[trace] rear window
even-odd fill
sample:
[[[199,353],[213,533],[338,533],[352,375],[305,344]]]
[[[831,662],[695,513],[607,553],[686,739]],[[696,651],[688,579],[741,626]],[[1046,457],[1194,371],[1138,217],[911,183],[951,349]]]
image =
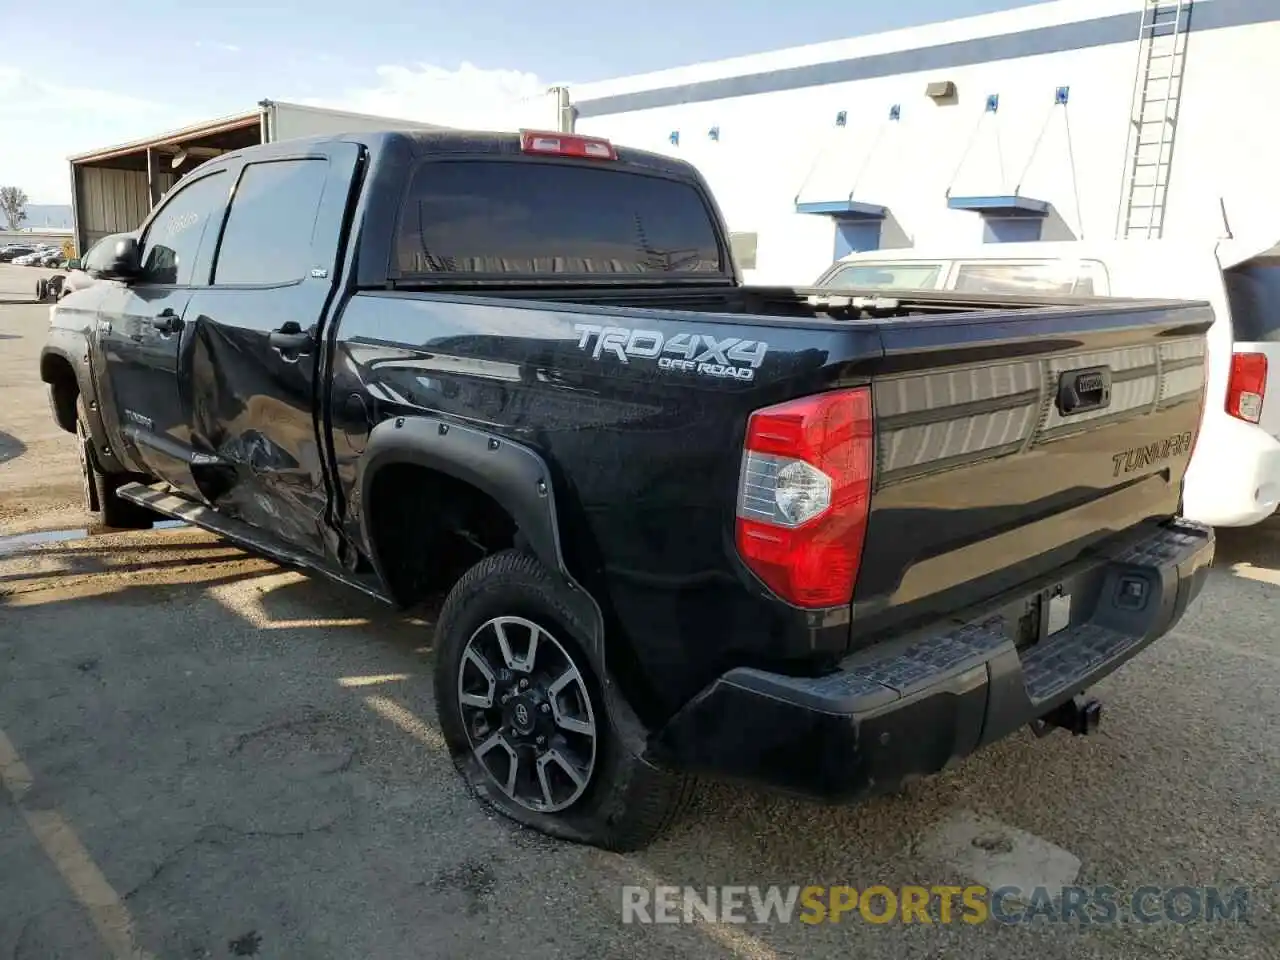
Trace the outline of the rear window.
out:
[[[859,263],[840,266],[819,284],[824,287],[852,288],[921,289],[934,289],[942,265],[935,263],[886,264],[872,263]]]
[[[957,292],[1026,294],[1030,295],[1095,296],[1101,293],[1095,285],[1096,264],[1086,261],[1075,262],[1057,260],[1033,263],[964,263],[958,269],[954,288]]]
[[[1231,314],[1234,340],[1242,342],[1259,342],[1280,341],[1280,259],[1260,259],[1247,262],[1224,271],[1225,286]]]
[[[606,167],[525,161],[430,161],[418,169],[401,215],[395,261],[401,275],[446,274],[499,275],[693,275],[725,272],[714,223],[700,193],[688,183]]]

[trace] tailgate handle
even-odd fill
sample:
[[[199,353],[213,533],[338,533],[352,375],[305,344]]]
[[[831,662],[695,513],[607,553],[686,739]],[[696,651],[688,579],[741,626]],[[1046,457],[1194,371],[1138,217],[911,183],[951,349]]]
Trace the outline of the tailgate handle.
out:
[[[1110,367],[1104,366],[1064,372],[1060,377],[1057,399],[1057,407],[1063,417],[1104,408],[1110,405],[1112,380]]]

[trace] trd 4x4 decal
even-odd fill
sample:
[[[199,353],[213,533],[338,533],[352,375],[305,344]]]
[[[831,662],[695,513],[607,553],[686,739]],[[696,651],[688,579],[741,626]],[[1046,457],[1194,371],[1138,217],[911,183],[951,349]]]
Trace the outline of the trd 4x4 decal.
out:
[[[634,329],[578,323],[573,326],[579,335],[578,348],[584,351],[590,350],[593,359],[600,359],[606,354],[628,364],[633,358],[657,359],[659,369],[690,372],[701,375],[748,381],[753,380],[768,351],[768,342],[727,337],[722,339],[708,334],[679,333],[667,338],[659,331]]]

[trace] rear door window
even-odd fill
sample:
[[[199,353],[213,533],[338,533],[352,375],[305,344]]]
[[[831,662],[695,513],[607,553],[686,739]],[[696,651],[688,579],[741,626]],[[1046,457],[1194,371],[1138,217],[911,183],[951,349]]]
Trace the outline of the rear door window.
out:
[[[1230,308],[1234,340],[1241,342],[1280,342],[1280,259],[1255,259],[1224,271],[1225,287]]]
[[[400,276],[453,274],[510,276],[613,275],[707,275],[727,272],[714,221],[699,191],[688,183],[613,167],[527,161],[428,161],[417,170],[399,220],[395,262]]]
[[[308,158],[257,163],[246,166],[234,196],[220,245],[214,276],[215,285],[254,284],[286,284],[304,279],[310,264],[312,236],[328,172],[328,165],[325,160]]]
[[[935,289],[942,265],[938,263],[857,263],[840,265],[821,282],[819,286],[840,288],[929,289]]]

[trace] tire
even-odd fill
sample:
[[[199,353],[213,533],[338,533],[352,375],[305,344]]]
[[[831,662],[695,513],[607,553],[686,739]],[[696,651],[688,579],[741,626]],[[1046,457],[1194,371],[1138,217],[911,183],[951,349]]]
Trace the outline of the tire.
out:
[[[156,518],[154,513],[117,495],[116,490],[122,485],[135,479],[132,475],[106,474],[102,472],[93,448],[83,396],[78,396],[76,403],[76,440],[81,469],[85,508],[90,514],[95,515],[103,526],[121,529],[151,529]]]
[[[688,775],[654,766],[629,745],[643,739],[623,736],[637,724],[626,705],[615,695],[608,697],[585,652],[591,632],[575,613],[572,599],[536,558],[516,548],[487,556],[464,574],[447,596],[437,623],[434,677],[438,721],[454,762],[474,794],[503,815],[550,836],[621,852],[645,848],[677,819],[692,793],[694,782]],[[520,757],[514,789],[509,789],[512,757]],[[534,653],[528,637],[539,630]],[[505,648],[499,637],[499,627],[506,636]],[[578,677],[564,681],[575,669]]]
[[[36,283],[36,298],[37,302],[44,302],[48,294],[48,280],[45,278],[39,278]]]

